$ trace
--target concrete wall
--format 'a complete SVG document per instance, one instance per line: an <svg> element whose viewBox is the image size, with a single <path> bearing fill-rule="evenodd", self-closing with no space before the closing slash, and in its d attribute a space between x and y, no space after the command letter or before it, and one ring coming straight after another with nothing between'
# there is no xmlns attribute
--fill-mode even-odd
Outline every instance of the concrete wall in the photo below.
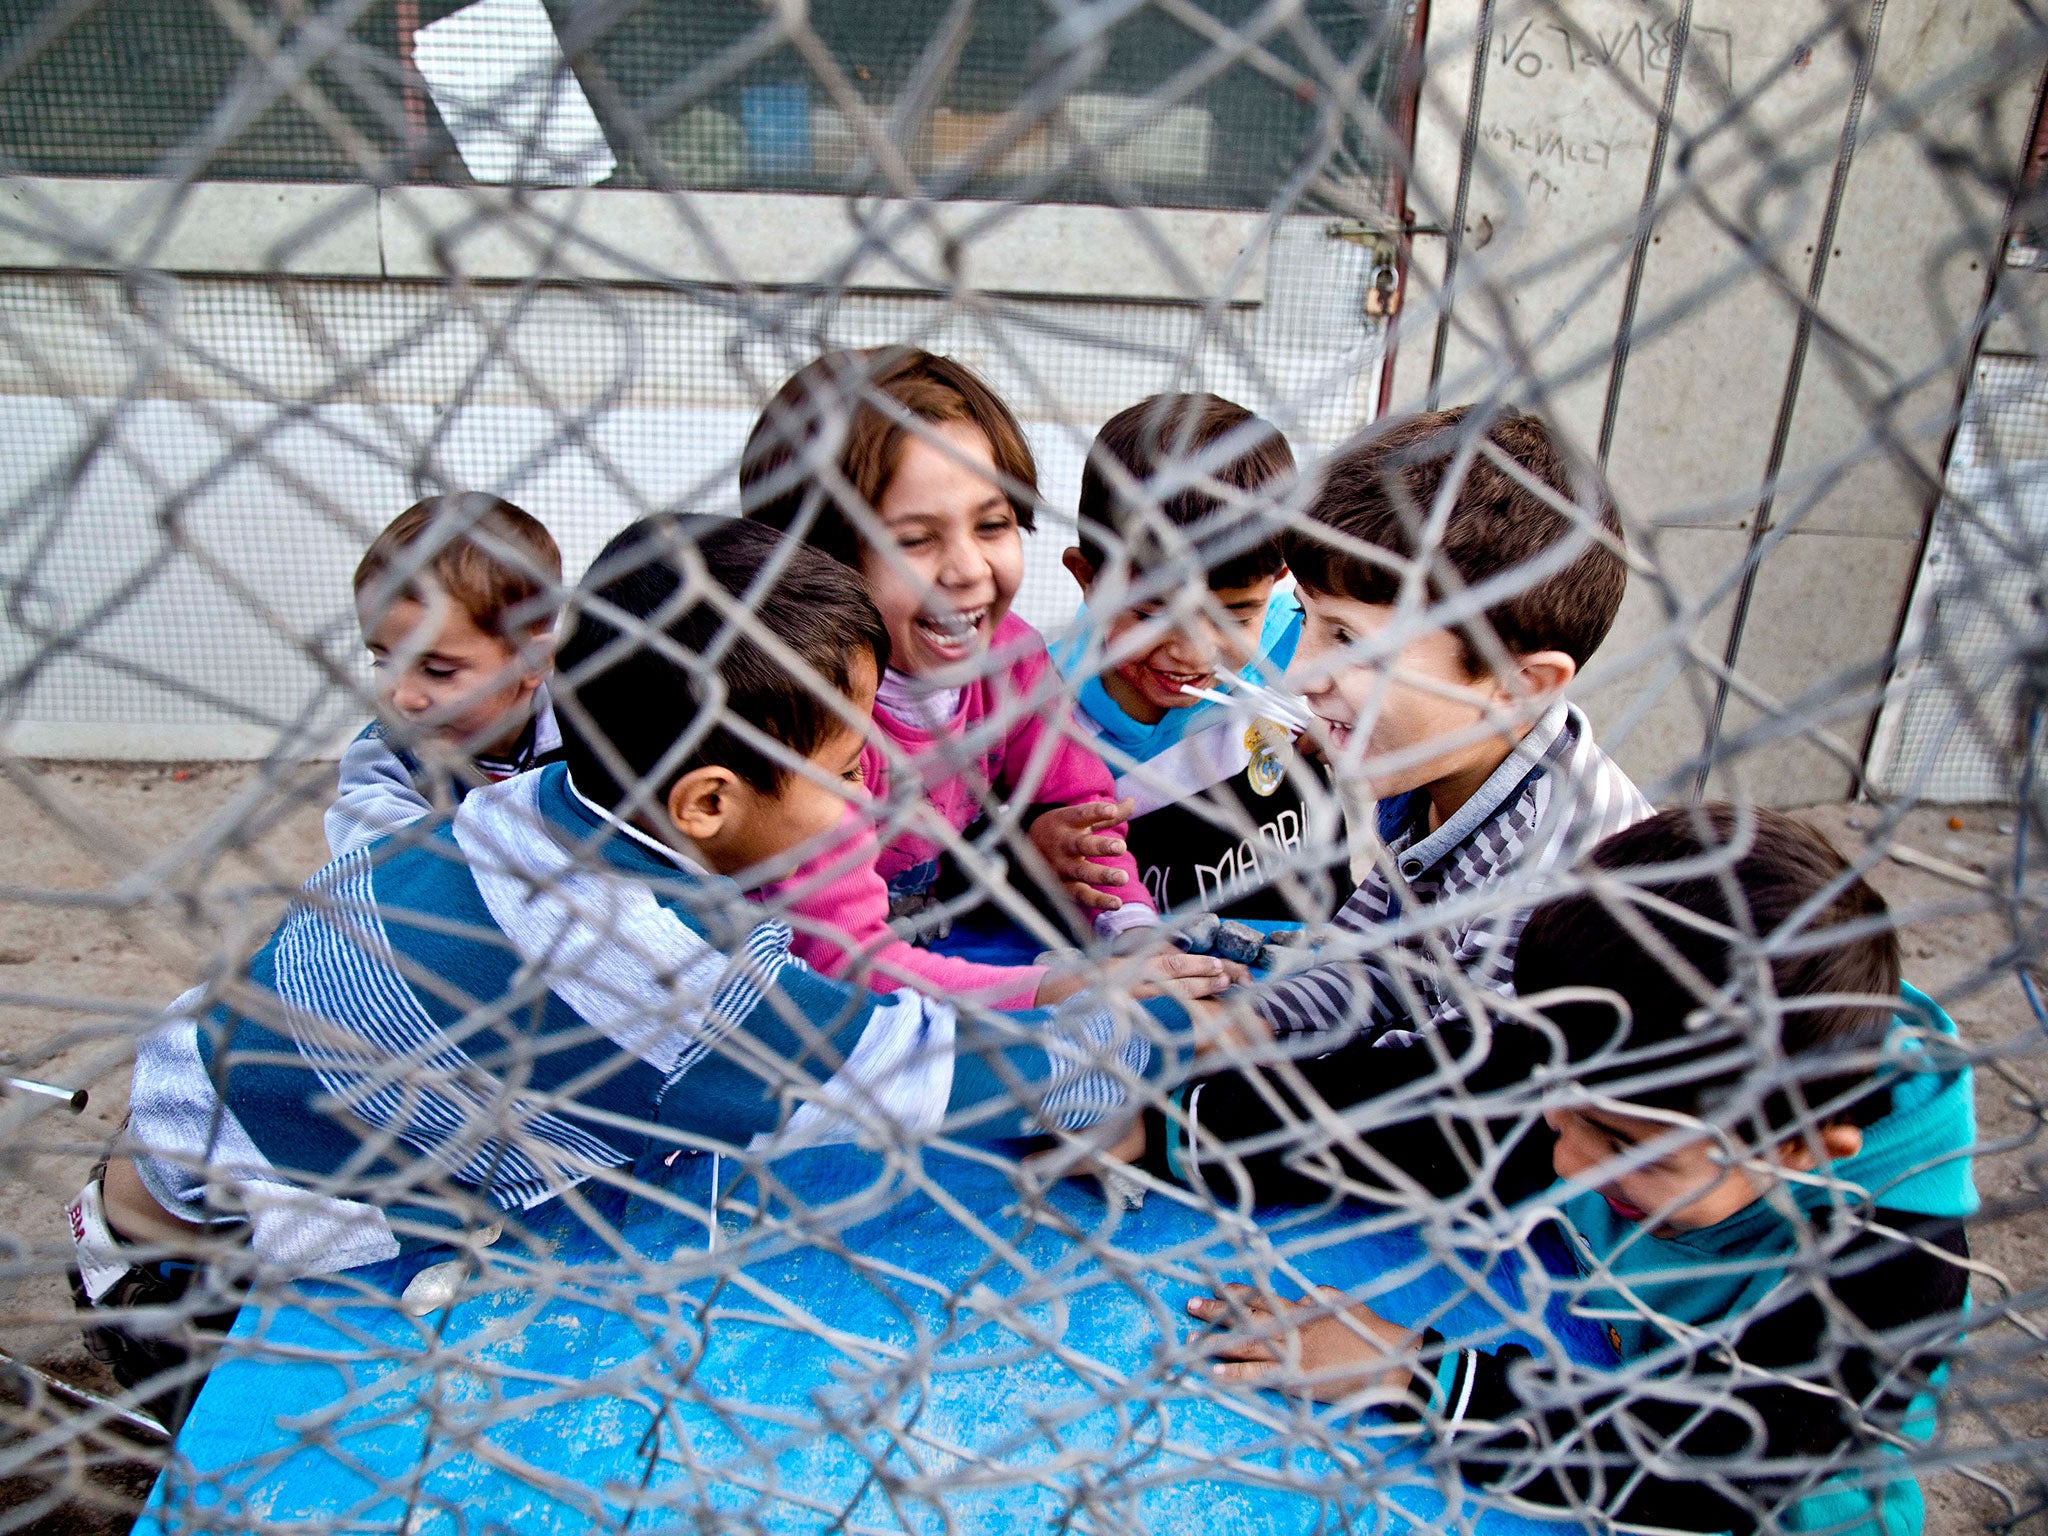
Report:
<svg viewBox="0 0 2048 1536"><path fill-rule="evenodd" d="M2018 169L2041 70L2039 53L1992 0L1907 0L1837 9L1815 0L1700 0L1694 6L1660 171L1652 169L1673 54L1668 11L1628 0L1500 0L1479 50L1480 0L1435 0L1410 202L1421 226L1451 227L1467 130L1476 134L1451 290L1443 290L1450 240L1418 236L1394 369L1395 409L1504 396L1552 412L1589 455L1598 451L1618 370L1607 469L1639 561L1620 623L1586 679L1584 700L1623 761L1646 783L1687 789L1711 739L1723 658L1734 660L1711 788L1793 805L1850 794L1935 495L1991 263L1999 256L2005 181ZM1873 52L1861 47L1873 16L1882 16Z"/></svg>

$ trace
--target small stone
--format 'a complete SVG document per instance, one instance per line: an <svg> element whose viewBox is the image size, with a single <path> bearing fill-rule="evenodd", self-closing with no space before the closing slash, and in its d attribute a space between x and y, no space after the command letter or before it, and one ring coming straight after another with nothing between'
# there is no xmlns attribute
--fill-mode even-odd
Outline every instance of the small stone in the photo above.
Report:
<svg viewBox="0 0 2048 1536"><path fill-rule="evenodd" d="M1259 931L1239 922L1221 922L1209 952L1217 957L1255 967L1262 965L1264 960L1265 938Z"/></svg>
<svg viewBox="0 0 2048 1536"><path fill-rule="evenodd" d="M418 1318L450 1305L459 1291L467 1264L467 1260L449 1260L429 1266L415 1275L405 1288L401 1298L401 1307L408 1315Z"/></svg>
<svg viewBox="0 0 2048 1536"><path fill-rule="evenodd" d="M401 1309L412 1317L422 1317L453 1303L470 1271L471 1261L467 1258L456 1258L431 1265L417 1273L407 1285L400 1298ZM478 1250L495 1244L503 1233L503 1220L495 1220L473 1233L469 1240Z"/></svg>
<svg viewBox="0 0 2048 1536"><path fill-rule="evenodd" d="M1265 943L1270 947L1282 947L1286 948L1307 947L1310 943L1308 930L1304 927L1300 928L1275 930L1265 935Z"/></svg>
<svg viewBox="0 0 2048 1536"><path fill-rule="evenodd" d="M920 893L893 895L890 899L889 922L901 938L923 948L950 935L951 917L941 914L943 903L933 896Z"/></svg>
<svg viewBox="0 0 2048 1536"><path fill-rule="evenodd" d="M1194 954L1209 954L1222 924L1216 914L1204 912L1186 921L1175 935L1175 941L1186 952Z"/></svg>
<svg viewBox="0 0 2048 1536"><path fill-rule="evenodd" d="M0 947L0 966L9 965L19 965L31 963L36 959L36 951L30 948L15 946Z"/></svg>

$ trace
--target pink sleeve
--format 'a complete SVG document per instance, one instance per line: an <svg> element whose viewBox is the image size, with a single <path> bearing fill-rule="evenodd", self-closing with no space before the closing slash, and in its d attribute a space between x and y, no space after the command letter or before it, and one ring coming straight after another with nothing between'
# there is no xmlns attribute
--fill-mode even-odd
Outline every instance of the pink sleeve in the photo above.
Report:
<svg viewBox="0 0 2048 1536"><path fill-rule="evenodd" d="M1048 727L1057 733L1042 774L1030 789L1030 803L1043 806L1062 807L1098 801L1112 804L1117 800L1114 779L1102 758L1081 740L1065 704L1054 696L1035 709L1020 709L1005 742L1003 779L1005 791L1016 787L1013 777L1029 774ZM1010 677L1019 699L1037 699L1052 665L1042 639L1011 671ZM1115 890L1125 903L1155 910L1153 899L1140 876L1135 858L1127 851L1119 856L1098 856L1095 862L1125 871L1126 885ZM1128 823L1120 823L1100 830L1121 839L1128 836ZM998 643L1009 637L999 633Z"/></svg>
<svg viewBox="0 0 2048 1536"><path fill-rule="evenodd" d="M905 985L936 995L973 994L990 1008L1031 1009L1046 968L992 966L937 954L896 938L888 925L888 890L875 867L876 839L865 819L850 806L841 822L845 838L799 867L790 877L755 891L755 898L778 907L793 930L791 951L821 974L840 979L859 964L871 989L884 992Z"/></svg>

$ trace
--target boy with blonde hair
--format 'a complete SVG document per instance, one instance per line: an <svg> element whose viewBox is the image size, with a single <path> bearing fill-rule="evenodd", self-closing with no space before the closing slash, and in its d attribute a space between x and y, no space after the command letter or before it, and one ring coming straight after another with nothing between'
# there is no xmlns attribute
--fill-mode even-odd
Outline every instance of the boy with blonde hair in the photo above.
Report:
<svg viewBox="0 0 2048 1536"><path fill-rule="evenodd" d="M445 813L472 788L560 759L562 740L546 685L562 585L563 564L557 543L538 519L501 498L480 492L459 492L422 499L399 515L374 540L356 568L353 585L364 641L371 653L383 717L367 726L343 753L338 796L324 817L330 849L337 856L439 809Z"/></svg>

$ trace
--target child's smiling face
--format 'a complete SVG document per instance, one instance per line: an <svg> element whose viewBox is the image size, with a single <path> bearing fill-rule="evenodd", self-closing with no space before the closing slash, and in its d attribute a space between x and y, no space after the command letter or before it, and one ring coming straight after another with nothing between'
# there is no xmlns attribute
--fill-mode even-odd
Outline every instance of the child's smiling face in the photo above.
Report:
<svg viewBox="0 0 2048 1536"><path fill-rule="evenodd" d="M944 671L985 649L1021 585L1024 562L1022 538L1015 510L1001 487L988 437L970 422L922 423L918 433L906 437L899 460L874 508L894 544L887 552L864 546L860 566L868 591L888 628L894 668L914 676Z"/></svg>
<svg viewBox="0 0 2048 1536"><path fill-rule="evenodd" d="M509 748L524 729L546 665L498 635L483 630L460 604L442 598L431 604L403 596L388 603L380 613L365 608L360 615L365 642L372 655L377 693L384 706L433 740L453 750L474 754ZM545 636L537 636L532 648L545 646Z"/></svg>
<svg viewBox="0 0 2048 1536"><path fill-rule="evenodd" d="M1552 1164L1558 1177L1592 1182L1618 1217L1635 1223L1654 1218L1659 1229L1695 1230L1713 1226L1745 1209L1765 1192L1758 1179L1769 1174L1734 1165L1741 1153L1698 1122L1634 1115L1600 1106L1545 1111L1544 1119L1557 1135ZM1795 1136L1773 1145L1761 1156L1765 1163L1806 1173L1818 1165L1807 1137ZM1852 1125L1829 1123L1815 1133L1828 1158L1851 1158L1862 1148L1862 1132ZM1604 1167L1613 1169L1610 1177L1599 1177Z"/></svg>
<svg viewBox="0 0 2048 1536"><path fill-rule="evenodd" d="M1120 610L1108 622L1104 636L1104 652L1116 656L1127 645L1153 638L1149 648L1114 664L1101 678L1106 692L1133 719L1156 725L1170 710L1188 708L1200 701L1184 690L1215 688L1218 662L1240 670L1256 657L1276 576L1267 576L1240 587L1210 588L1199 612L1165 628L1161 619L1168 606L1164 600L1145 601ZM1095 578L1078 549L1067 551L1067 565L1091 594ZM1145 635L1135 640L1128 638L1143 628Z"/></svg>
<svg viewBox="0 0 2048 1536"><path fill-rule="evenodd" d="M1475 678L1466 668L1463 644L1457 635L1441 627L1418 630L1383 660L1367 661L1397 617L1394 607L1303 589L1300 594L1304 614L1302 636L1285 680L1320 720L1339 761L1363 765L1374 796L1386 799L1433 782L1497 752L1492 735L1481 728L1489 712L1511 701L1490 675Z"/></svg>

